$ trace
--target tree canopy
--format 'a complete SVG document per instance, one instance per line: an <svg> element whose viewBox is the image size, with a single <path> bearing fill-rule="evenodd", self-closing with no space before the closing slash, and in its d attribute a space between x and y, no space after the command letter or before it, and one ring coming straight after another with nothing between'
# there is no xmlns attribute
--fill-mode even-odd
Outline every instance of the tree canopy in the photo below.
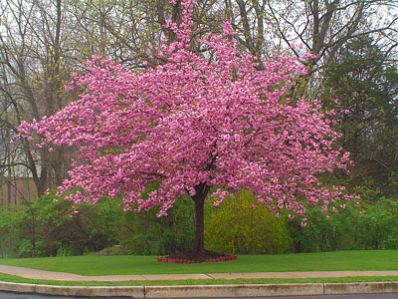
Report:
<svg viewBox="0 0 398 299"><path fill-rule="evenodd" d="M196 0L186 0L182 2L183 11L181 24L169 20L166 25L176 34L176 40L162 43L156 55L160 62L156 67L135 73L108 59L96 57L85 63L86 73L75 76L72 86L85 88L79 99L53 115L31 123L22 123L19 133L32 141L31 131L36 132L40 139L39 146L75 146L80 152L67 179L59 189L59 193L69 192L68 198L76 202L87 201L95 203L106 194L111 198L123 197L126 209L148 210L159 206L158 216L164 216L180 196L188 195L194 200L196 208L197 234L194 250L203 251L203 204L209 193L218 198L217 205L235 191L250 189L259 202L268 205L276 214L279 209L288 209L292 214L304 215L308 205L320 205L324 210L339 207L339 199L350 199L341 186L322 186L317 175L324 172L333 172L335 168L347 170L350 155L334 144L339 135L333 128L333 112L323 113L319 103L287 98L285 95L297 76L305 76L306 70L300 58L285 56L274 57L260 64L256 56L238 50L234 37L235 33L229 23L225 23L223 33L219 35L211 34L205 38L193 40L191 35L192 13ZM207 50L203 55L191 49L193 41ZM142 195L149 184L158 183L157 188L146 196Z"/></svg>

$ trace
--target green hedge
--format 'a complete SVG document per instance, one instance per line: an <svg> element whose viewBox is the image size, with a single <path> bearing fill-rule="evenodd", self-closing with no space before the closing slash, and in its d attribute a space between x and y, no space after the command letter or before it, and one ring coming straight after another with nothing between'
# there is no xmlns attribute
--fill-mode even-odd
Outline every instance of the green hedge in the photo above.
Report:
<svg viewBox="0 0 398 299"><path fill-rule="evenodd" d="M193 201L186 197L178 199L166 218L156 218L156 210L137 214L133 212L124 213L120 201L104 200L95 205L84 204L78 205L56 198L53 193L37 200L26 206L0 211L0 257L54 256L59 255L77 255L100 251L103 254L119 254L123 253L149 255L162 255L191 249L194 230ZM245 254L268 254L288 252L308 252L359 249L398 249L398 201L384 198L376 200L364 200L347 204L347 208L328 217L317 208L313 208L308 211L308 225L302 229L299 220L278 219L264 206L256 202L250 192L244 192L237 195L236 199L227 199L218 207L214 207L211 200L207 201L205 213L205 243L207 250Z"/></svg>

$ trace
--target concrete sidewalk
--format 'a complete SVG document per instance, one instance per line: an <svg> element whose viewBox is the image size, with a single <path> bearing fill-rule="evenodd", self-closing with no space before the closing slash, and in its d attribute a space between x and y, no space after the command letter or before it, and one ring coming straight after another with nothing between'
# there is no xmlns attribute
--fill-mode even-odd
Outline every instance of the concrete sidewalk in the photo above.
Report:
<svg viewBox="0 0 398 299"><path fill-rule="evenodd" d="M268 278L328 278L370 276L398 276L398 271L325 271L303 272L273 272L251 273L219 273L197 274L163 274L141 275L118 275L96 276L84 276L70 273L46 271L28 268L17 267L13 266L0 265L0 273L8 274L31 279L65 281L129 281L136 280L140 281L151 280L187 280L210 279L245 279Z"/></svg>

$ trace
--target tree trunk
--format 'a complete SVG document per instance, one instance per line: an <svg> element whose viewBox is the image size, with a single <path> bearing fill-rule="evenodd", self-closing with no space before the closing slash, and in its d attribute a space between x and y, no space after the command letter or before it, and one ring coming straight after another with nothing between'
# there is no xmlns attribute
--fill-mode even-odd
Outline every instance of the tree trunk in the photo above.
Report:
<svg viewBox="0 0 398 299"><path fill-rule="evenodd" d="M209 187L205 184L201 184L196 187L196 194L192 198L195 204L195 235L193 247L193 253L198 256L204 253L204 203L206 198L209 191Z"/></svg>
<svg viewBox="0 0 398 299"><path fill-rule="evenodd" d="M198 198L194 200L195 202L195 235L193 252L196 254L199 254L204 252L204 202L205 198Z"/></svg>

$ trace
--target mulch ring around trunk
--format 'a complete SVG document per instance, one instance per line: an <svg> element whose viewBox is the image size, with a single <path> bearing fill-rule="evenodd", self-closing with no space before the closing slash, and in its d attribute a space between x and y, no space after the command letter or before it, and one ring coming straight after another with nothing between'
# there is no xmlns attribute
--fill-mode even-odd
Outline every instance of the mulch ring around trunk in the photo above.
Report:
<svg viewBox="0 0 398 299"><path fill-rule="evenodd" d="M194 253L190 252L188 253L178 253L170 255L166 257L157 257L158 262L168 263L189 264L193 263L210 262L222 262L236 260L238 255L232 254L223 254L207 251L200 253Z"/></svg>

